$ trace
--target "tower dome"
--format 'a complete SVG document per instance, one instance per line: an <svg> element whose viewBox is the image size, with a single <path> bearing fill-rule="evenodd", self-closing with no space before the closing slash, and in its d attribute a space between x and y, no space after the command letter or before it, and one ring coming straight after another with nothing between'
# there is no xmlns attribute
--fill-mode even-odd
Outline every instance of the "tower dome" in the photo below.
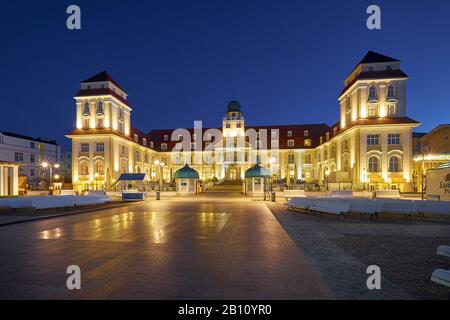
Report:
<svg viewBox="0 0 450 320"><path fill-rule="evenodd" d="M227 108L227 112L241 112L241 106L238 100L233 100L229 102Z"/></svg>

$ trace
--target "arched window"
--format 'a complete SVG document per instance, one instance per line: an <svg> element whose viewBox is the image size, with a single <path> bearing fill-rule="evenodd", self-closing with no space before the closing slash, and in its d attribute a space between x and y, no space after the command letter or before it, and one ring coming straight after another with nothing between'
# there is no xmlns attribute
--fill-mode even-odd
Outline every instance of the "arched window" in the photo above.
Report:
<svg viewBox="0 0 450 320"><path fill-rule="evenodd" d="M378 157L374 156L370 156L368 160L368 172L379 172L379 168L380 168L379 164L379 160Z"/></svg>
<svg viewBox="0 0 450 320"><path fill-rule="evenodd" d="M97 115L103 115L104 112L103 105L102 101L99 101L97 104Z"/></svg>
<svg viewBox="0 0 450 320"><path fill-rule="evenodd" d="M401 159L399 156L393 155L395 156L391 156L389 160L389 172L400 172L401 170Z"/></svg>
<svg viewBox="0 0 450 320"><path fill-rule="evenodd" d="M377 100L377 90L375 86L373 84L371 87L370 85L369 92L369 101L373 100Z"/></svg>
<svg viewBox="0 0 450 320"><path fill-rule="evenodd" d="M394 98L394 87L391 85L388 86L387 94L387 98Z"/></svg>
<svg viewBox="0 0 450 320"><path fill-rule="evenodd" d="M87 102L85 102L83 110L83 116L88 117L90 116L90 112L89 103Z"/></svg>
<svg viewBox="0 0 450 320"><path fill-rule="evenodd" d="M294 147L294 140L288 140L287 142L287 146L290 147Z"/></svg>
<svg viewBox="0 0 450 320"><path fill-rule="evenodd" d="M103 175L104 173L104 165L103 161L100 160L95 162L95 173L99 175Z"/></svg>
<svg viewBox="0 0 450 320"><path fill-rule="evenodd" d="M85 160L84 160L80 162L79 167L79 174L82 175L88 175L89 173L89 166L87 161Z"/></svg>

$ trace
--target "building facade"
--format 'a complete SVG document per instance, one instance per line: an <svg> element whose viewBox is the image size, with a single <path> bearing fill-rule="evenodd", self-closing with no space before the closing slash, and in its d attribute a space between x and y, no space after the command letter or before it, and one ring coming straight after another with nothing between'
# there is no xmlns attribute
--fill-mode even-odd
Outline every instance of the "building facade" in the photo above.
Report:
<svg viewBox="0 0 450 320"><path fill-rule="evenodd" d="M19 165L18 173L20 177L26 177L26 182L27 186L22 186L21 189L38 189L41 185L42 181L49 181L50 169L42 167L42 163L59 164L61 159L61 149L59 145L56 141L42 138L34 138L19 134L4 131L0 133L0 159L7 162L15 163Z"/></svg>
<svg viewBox="0 0 450 320"><path fill-rule="evenodd" d="M239 101L231 101L228 105L220 128L202 128L198 122L194 122L194 128L184 129L153 130L146 133L132 127L131 122L132 109L127 99L127 94L108 73L103 72L82 82L81 89L76 95L76 129L67 136L72 140L72 176L75 189L112 188L122 172L146 172L154 181L171 182L175 171L187 164L198 171L202 180L242 180L245 170L257 162L270 171L274 180L281 181L287 186L302 183L309 183L334 188L397 188L404 192L412 190L412 162L413 158L412 129L418 126L418 122L406 116L406 83L408 76L400 70L400 61L374 52L368 52L344 81L344 88L339 97L340 109L340 120L331 127L326 124L305 124L258 126L247 125Z"/></svg>
<svg viewBox="0 0 450 320"><path fill-rule="evenodd" d="M450 124L441 124L436 127L427 133L414 133L413 137L414 143L414 168L413 172L414 186L414 191L421 192L426 186L426 181L425 177L428 169L435 169L450 162Z"/></svg>

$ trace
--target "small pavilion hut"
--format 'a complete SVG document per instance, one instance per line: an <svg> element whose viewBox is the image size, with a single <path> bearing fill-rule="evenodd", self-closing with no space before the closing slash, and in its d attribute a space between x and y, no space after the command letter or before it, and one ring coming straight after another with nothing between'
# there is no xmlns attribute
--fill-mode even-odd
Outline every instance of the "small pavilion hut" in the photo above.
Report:
<svg viewBox="0 0 450 320"><path fill-rule="evenodd" d="M177 195L191 195L197 193L197 183L199 179L199 175L197 171L193 169L187 164L182 168L175 172L174 177L176 185L176 189Z"/></svg>
<svg viewBox="0 0 450 320"><path fill-rule="evenodd" d="M245 194L252 196L263 196L268 189L268 180L271 176L269 170L263 167L259 164L257 164L245 171Z"/></svg>
<svg viewBox="0 0 450 320"><path fill-rule="evenodd" d="M116 183L120 183L122 194L122 200L129 201L134 201L145 200L146 194L147 186L150 180L149 176L145 173L122 173Z"/></svg>

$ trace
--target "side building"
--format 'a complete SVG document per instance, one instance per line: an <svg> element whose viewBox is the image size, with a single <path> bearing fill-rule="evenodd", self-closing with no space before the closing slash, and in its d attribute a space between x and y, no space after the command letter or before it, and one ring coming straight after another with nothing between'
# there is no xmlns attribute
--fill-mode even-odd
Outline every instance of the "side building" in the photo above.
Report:
<svg viewBox="0 0 450 320"><path fill-rule="evenodd" d="M54 140L42 138L35 138L11 132L0 131L0 159L4 161L8 161L19 165L18 173L19 178L25 185L21 184L20 191L24 193L26 189L35 190L48 186L50 179L50 170L42 166L43 163L52 164L59 164L61 160L61 149L59 144ZM26 180L20 179L21 177L26 177Z"/></svg>

